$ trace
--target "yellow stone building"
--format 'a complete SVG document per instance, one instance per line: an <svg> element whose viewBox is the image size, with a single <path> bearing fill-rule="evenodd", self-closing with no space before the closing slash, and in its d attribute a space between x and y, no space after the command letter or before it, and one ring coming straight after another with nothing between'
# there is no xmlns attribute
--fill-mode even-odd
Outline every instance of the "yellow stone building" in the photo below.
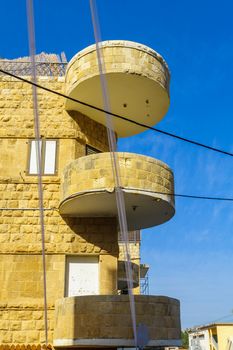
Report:
<svg viewBox="0 0 233 350"><path fill-rule="evenodd" d="M104 113L38 88L38 102L40 121L40 150L42 159L47 287L48 339L52 347L66 349L70 347L102 348L134 347L134 343L128 295L121 294L127 290L123 264L124 257L119 250L117 212L115 198L115 185L112 172ZM32 86L7 75L0 74L0 234L0 345L5 346L36 346L45 342L43 278L40 217L39 213L35 140L33 114ZM105 61L106 73L112 111L148 125L155 125L166 113L169 106L169 71L166 63L160 55L153 50L141 44L125 41L108 41L102 43L102 50ZM161 224L174 216L174 198L168 194L173 192L173 173L167 165L156 159L137 154L120 152L118 156L122 189L125 198L128 228L133 231ZM68 64L45 62L37 62L38 84L68 96L102 108L101 86L95 44L76 54ZM132 245L136 251L133 268L136 316L137 325L142 324L147 328L149 336L147 347L176 346L180 344L180 324L179 301L170 297L141 295L138 285L139 241ZM30 80L30 64L23 59L14 61L0 60L0 68ZM144 130L140 126L115 118L114 126L117 137L134 135Z"/></svg>
<svg viewBox="0 0 233 350"><path fill-rule="evenodd" d="M189 334L189 346L190 350L233 350L233 323L224 323L218 322L220 323L214 323L201 326L193 328L188 330Z"/></svg>

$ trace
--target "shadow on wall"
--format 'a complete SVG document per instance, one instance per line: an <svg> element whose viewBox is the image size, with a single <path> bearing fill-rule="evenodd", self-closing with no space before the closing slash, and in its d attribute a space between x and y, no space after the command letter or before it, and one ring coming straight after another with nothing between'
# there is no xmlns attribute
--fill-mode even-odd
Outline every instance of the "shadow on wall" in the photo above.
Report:
<svg viewBox="0 0 233 350"><path fill-rule="evenodd" d="M105 152L109 151L107 132L107 130L105 126L76 111L67 111L68 113L75 123L77 131L77 134L83 142L84 144L88 144L96 148L101 151Z"/></svg>
<svg viewBox="0 0 233 350"><path fill-rule="evenodd" d="M99 217L93 218L86 218L66 217L62 217L68 227L70 232L67 236L67 243L70 243L70 252L76 254L98 254L102 255L109 254L112 256L117 257L119 256L118 237L117 224L116 218L103 218Z"/></svg>

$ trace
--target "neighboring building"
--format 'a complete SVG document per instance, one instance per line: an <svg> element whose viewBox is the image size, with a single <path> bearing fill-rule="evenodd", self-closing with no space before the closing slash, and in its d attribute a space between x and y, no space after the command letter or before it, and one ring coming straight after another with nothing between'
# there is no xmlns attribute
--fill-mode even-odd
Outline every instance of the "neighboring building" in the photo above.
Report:
<svg viewBox="0 0 233 350"><path fill-rule="evenodd" d="M189 336L189 346L190 350L233 350L233 323L214 323L197 327L188 330Z"/></svg>
<svg viewBox="0 0 233 350"><path fill-rule="evenodd" d="M49 343L57 349L73 347L97 348L106 347L113 348L134 346L129 300L125 275L123 263L124 259L122 242L118 242L118 229L115 193L104 113L38 88L38 103L40 119L41 149L43 178L47 291L48 335ZM45 342L43 275L41 252L41 233L38 198L36 155L33 115L32 87L26 83L1 73L0 78L0 240L0 344L7 346L14 344L23 349L37 346ZM122 188L125 198L128 227L136 237L135 241L130 240L130 249L133 260L133 279L137 325L142 324L149 330L148 347L180 346L180 308L178 300L163 296L140 295L139 281L140 269L140 243L139 230L164 223L174 215L174 198L168 194L173 192L173 173L166 164L153 158L137 154L120 152L118 155ZM142 123L153 125L165 115L169 106L169 71L163 58L153 50L143 45L125 41L109 41L102 44L106 67L106 73L112 110ZM43 54L43 62L37 62L38 84L96 106L102 108L102 96L95 44L78 53L68 64L56 62L56 56ZM31 68L27 58L13 61L0 60L0 68L30 80ZM117 137L129 136L144 131L141 127L119 119L113 119Z"/></svg>

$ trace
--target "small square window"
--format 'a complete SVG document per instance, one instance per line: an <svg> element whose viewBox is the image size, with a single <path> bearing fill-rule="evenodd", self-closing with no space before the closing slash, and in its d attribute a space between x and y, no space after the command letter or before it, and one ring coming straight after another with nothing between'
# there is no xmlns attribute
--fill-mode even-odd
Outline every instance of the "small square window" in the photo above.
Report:
<svg viewBox="0 0 233 350"><path fill-rule="evenodd" d="M59 141L50 139L48 140L40 140L39 142L39 146L41 159L42 175L55 175L57 172L57 148L58 142ZM30 140L29 160L28 169L28 173L32 175L37 175L38 173L38 169L39 165L37 161L37 142L36 140L32 140L31 142Z"/></svg>

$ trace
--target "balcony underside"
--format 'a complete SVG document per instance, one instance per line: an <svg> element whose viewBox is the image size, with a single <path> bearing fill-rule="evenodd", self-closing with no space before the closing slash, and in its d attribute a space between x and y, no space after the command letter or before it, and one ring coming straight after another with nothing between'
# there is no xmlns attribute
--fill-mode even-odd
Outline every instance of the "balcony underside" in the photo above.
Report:
<svg viewBox="0 0 233 350"><path fill-rule="evenodd" d="M153 158L131 153L125 153L117 152L116 155L119 166L120 181L120 185L124 195L126 212L129 230L141 229L161 224L170 219L174 214L174 198L171 194L174 192L173 177L173 173L167 165ZM62 181L62 198L59 208L60 214L65 216L88 217L117 217L117 213L115 181L113 177L111 158L110 153L105 152L91 155L79 158L71 162L64 170Z"/></svg>
<svg viewBox="0 0 233 350"><path fill-rule="evenodd" d="M114 113L130 118L137 122L152 126L161 120L168 110L169 104L169 71L166 63L158 53L148 47L135 42L125 41L116 41L106 41L101 43L101 52L105 63L103 69L107 84L111 109ZM66 72L66 93L69 97L80 100L86 103L104 109L102 96L101 81L96 51L96 45L91 45L75 55L69 63ZM67 99L65 108L68 110L76 110L105 125L106 121L105 113ZM120 119L114 117L114 128L118 136L129 136L143 131L144 129L138 126Z"/></svg>
<svg viewBox="0 0 233 350"><path fill-rule="evenodd" d="M166 195L160 195L136 189L130 190L126 188L123 188L127 218L128 229L131 230L146 228L162 224L173 217L175 210L173 206L168 200ZM61 203L59 208L61 215L67 216L88 217L116 217L117 215L116 195L114 189L110 192L107 190L95 190L95 191L76 193L66 199Z"/></svg>
<svg viewBox="0 0 233 350"><path fill-rule="evenodd" d="M167 112L169 105L169 97L166 90L157 82L136 74L128 74L124 72L122 73L109 73L105 75L108 84L109 98L111 102L111 110L116 114L127 117L139 123L145 124L149 126L153 126L159 122ZM100 76L98 75L79 83L73 88L69 96L99 108L104 109L102 102L102 92L100 82ZM106 114L84 105L80 105L68 99L66 105L66 110L76 110L86 115L92 119L106 126ZM113 118L114 129L119 137L125 137L140 133L147 129L118 118Z"/></svg>
<svg viewBox="0 0 233 350"><path fill-rule="evenodd" d="M107 296L101 295L96 296L84 296L60 299L56 305L54 344L54 348L69 347L135 347L134 341L129 300L129 295L111 295ZM135 295L136 320L137 325L142 324L146 328L148 335L147 347L164 346L180 346L180 319L179 300L161 296L149 296Z"/></svg>

